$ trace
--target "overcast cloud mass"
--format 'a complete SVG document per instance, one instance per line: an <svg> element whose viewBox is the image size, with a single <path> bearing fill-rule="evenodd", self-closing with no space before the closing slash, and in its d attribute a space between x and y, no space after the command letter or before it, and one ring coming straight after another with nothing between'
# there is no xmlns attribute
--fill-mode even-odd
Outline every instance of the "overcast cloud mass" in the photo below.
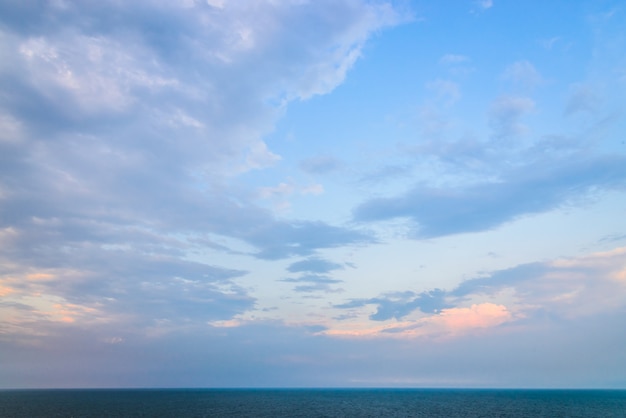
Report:
<svg viewBox="0 0 626 418"><path fill-rule="evenodd" d="M626 167L626 8L619 0L531 1L241 0L97 2L0 0L0 388L43 387L298 387L324 386L509 387L626 387Z"/></svg>

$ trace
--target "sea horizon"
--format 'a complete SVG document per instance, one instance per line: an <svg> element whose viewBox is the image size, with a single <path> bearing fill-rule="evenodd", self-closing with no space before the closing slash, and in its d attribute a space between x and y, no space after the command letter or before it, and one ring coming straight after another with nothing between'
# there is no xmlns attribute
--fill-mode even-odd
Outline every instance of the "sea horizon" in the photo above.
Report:
<svg viewBox="0 0 626 418"><path fill-rule="evenodd" d="M31 390L35 391L56 390L165 390L268 390L362 390L411 390L444 391L448 390L455 391L626 391L626 387L612 388L614 387L462 387L428 386L430 387L388 386L370 386L366 387L356 386L222 386L179 386L141 386L97 387L10 387L0 388L0 391L26 391Z"/></svg>
<svg viewBox="0 0 626 418"><path fill-rule="evenodd" d="M302 387L210 388L127 388L72 388L0 389L0 416L10 418L64 416L99 417L158 416L195 417L199 416L214 417L228 416L245 417L336 417L352 416L357 417L392 416L405 417L470 417L487 416L510 417L541 416L550 417L626 417L626 389L549 389L527 388L523 389L503 388L444 388L370 387L366 388L328 387L306 388Z"/></svg>

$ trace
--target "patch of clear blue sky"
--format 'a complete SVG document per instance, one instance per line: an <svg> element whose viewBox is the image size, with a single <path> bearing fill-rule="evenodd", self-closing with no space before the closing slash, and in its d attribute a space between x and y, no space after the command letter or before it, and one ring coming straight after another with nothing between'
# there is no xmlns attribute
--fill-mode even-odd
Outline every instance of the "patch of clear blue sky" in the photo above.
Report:
<svg viewBox="0 0 626 418"><path fill-rule="evenodd" d="M366 45L360 58L349 72L345 81L330 94L290 103L275 129L266 139L270 149L284 158L273 168L247 175L245 180L267 186L277 184L288 176L293 179L303 179L299 166L302 160L317 156L329 156L352 165L353 170L374 171L378 165L399 163L398 146L415 144L433 139L422 132L424 120L419 117L420 109L430 106L442 117L451 120L450 127L443 132L443 140L459 140L466 136L473 136L479 141L488 139L490 134L488 113L492 102L502 96L532 97L538 110L525 117L533 121L533 135L547 135L564 131L563 109L571 82L586 79L593 50L593 15L606 12L604 5L584 2L556 1L538 7L524 2L499 2L489 10L481 10L464 2L449 1L445 2L413 2L413 20L377 34ZM529 62L542 78L532 86L502 78L506 68L517 62ZM459 88L460 99L448 105L438 102L429 84L439 81L453 82ZM454 63L442 63L442 57L452 54L464 60Z"/></svg>

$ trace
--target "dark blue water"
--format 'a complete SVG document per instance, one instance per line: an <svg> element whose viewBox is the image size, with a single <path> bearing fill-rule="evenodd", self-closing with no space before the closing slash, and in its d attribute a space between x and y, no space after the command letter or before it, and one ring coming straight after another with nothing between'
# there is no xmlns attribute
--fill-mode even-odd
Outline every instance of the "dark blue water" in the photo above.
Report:
<svg viewBox="0 0 626 418"><path fill-rule="evenodd" d="M229 390L223 389L147 390L0 390L0 417L242 417L532 417L626 417L626 391L597 390L450 390L428 389L236 389Z"/></svg>

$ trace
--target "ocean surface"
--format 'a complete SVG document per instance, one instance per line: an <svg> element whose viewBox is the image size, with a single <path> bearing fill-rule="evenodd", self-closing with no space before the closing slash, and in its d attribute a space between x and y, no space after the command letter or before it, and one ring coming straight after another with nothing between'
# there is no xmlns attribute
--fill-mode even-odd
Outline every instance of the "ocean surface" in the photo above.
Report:
<svg viewBox="0 0 626 418"><path fill-rule="evenodd" d="M19 417L274 417L521 417L626 417L626 390L488 390L424 389L132 389L123 390L100 389L96 390L0 390L0 418Z"/></svg>

